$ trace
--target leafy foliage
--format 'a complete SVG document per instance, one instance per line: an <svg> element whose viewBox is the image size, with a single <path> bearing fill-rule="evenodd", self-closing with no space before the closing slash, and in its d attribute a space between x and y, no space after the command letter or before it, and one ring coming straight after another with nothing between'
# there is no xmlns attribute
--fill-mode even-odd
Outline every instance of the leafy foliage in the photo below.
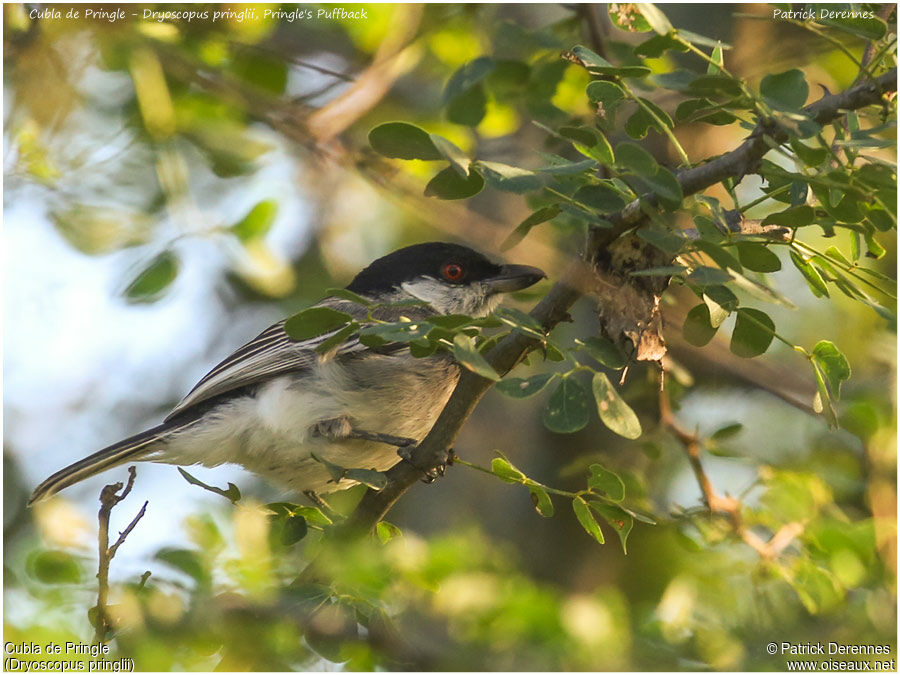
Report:
<svg viewBox="0 0 900 675"><path fill-rule="evenodd" d="M112 588L113 650L147 670L320 670L327 659L347 669L496 670L784 669L760 648L775 635L791 640L895 644L895 455L891 382L894 365L896 224L895 99L823 120L807 106L824 89L840 92L895 68L896 12L865 4L866 17L771 21L772 7L755 11L761 22L720 7L612 3L603 17L593 7L504 9L477 5L365 6L369 18L298 21L268 9L217 23L138 19L103 31L73 22L47 31L19 6L4 6L7 68L14 102L7 126L12 194L41 189L51 227L80 254L135 256L118 288L126 301L148 305L188 284L196 271L191 245L199 240L222 253L224 296L241 305L287 297L290 313L326 294L355 305L353 313L320 307L295 312L284 325L293 340L316 339L323 360L351 339L375 349L407 348L415 358L444 353L497 388L470 423L477 433L460 437L456 490L406 497L368 539L340 537L362 489L385 490L389 478L373 468L321 462L334 480L362 484L314 506L282 501L256 486L218 488L180 470L187 483L222 497L206 512L177 518L186 540L145 555L150 576L117 578ZM520 308L502 307L488 317L432 316L417 303L399 321L384 321L381 307L344 289L328 289L316 280L333 274L337 286L373 249L423 239L423 218L443 226L441 237L495 237L510 254L559 271L551 253L631 227L624 263L608 245L588 261L587 301L552 332ZM7 512L7 607L30 606L20 617L7 610L7 640L82 640L95 589L91 558L60 535L61 511ZM668 352L657 364L636 358L652 315L627 317L633 325L613 331L596 288L614 283L620 318L645 303L656 312ZM749 137L766 143L763 159L700 191L684 182L685 170L705 168ZM319 219L308 254L294 255L283 244L289 191L300 189ZM89 117L92 131L125 129L130 160L106 168L78 125ZM512 335L536 347L509 376L492 366L491 349ZM314 150L281 173L303 175L303 181L273 181L272 162L300 147ZM760 33L763 52L722 42L739 24ZM5 471L8 505L25 501L14 471ZM297 576L311 561L328 579ZM389 188L397 199L381 199L367 184ZM532 302L548 284L512 299ZM478 452L497 448L487 467ZM601 546L613 532L621 546ZM703 26L708 38L680 26Z"/></svg>

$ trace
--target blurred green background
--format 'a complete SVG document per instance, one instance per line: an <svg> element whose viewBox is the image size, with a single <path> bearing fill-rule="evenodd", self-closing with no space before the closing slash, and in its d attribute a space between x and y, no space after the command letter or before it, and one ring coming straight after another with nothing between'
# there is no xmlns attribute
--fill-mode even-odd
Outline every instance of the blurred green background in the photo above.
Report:
<svg viewBox="0 0 900 675"><path fill-rule="evenodd" d="M522 195L490 189L465 202L443 202L421 194L435 167L425 161L388 162L368 149L367 132L378 123L402 119L449 138L464 150L514 165L532 165L536 151L558 152L533 120L548 124L590 115L586 71L558 56L576 44L602 44L615 62L645 37L613 26L605 5L345 5L344 18L334 5L122 5L60 5L6 4L4 10L4 641L91 640L87 611L96 596L96 499L102 485L124 479L124 468L90 479L34 510L24 507L32 486L65 464L158 421L211 366L269 324L319 299L376 257L408 243L450 239L557 274L584 234L564 219L541 226L503 255L498 246L531 209ZM632 504L654 514L658 524L635 523L625 554L610 530L603 547L586 535L564 503L546 520L535 512L527 490L459 465L433 485L415 486L387 516L404 534L329 557L341 598L287 592L284 587L321 546L317 532L289 549L269 540L263 503L290 498L235 467L190 471L215 486L236 482L245 496L237 507L187 484L172 466L140 466L133 495L114 512L112 531L122 530L146 498L149 510L112 563L113 601L120 628L113 652L136 659L137 670L265 670L334 668L323 657L357 670L383 666L460 670L781 670L786 658L765 653L768 641L889 644L896 658L896 324L846 297L816 298L789 264L771 280L797 308L767 307L782 332L801 345L832 339L847 356L853 371L837 410L843 427L833 432L811 409L816 386L804 360L779 342L753 362L730 355L724 336L699 350L679 338L690 294L678 288L664 296L665 333L677 373L672 388L681 425L708 435L734 424L703 459L718 492L742 497L746 526L764 535L796 522L798 531L773 558L764 560L720 518L708 516L681 444L658 425L655 368L634 366L622 390L645 428L639 441L620 439L595 420L574 435L551 434L539 421L546 394L519 402L490 391L464 428L455 449L462 458L485 466L499 449L528 475L560 489L579 489L586 465L598 461L622 477ZM771 5L664 5L672 24L726 43L725 64L753 87L768 73L800 68L812 87L811 99L852 85L858 68L829 38L772 18ZM484 111L475 125L453 123L443 113L445 84L458 67L486 53L505 62L466 104ZM734 149L748 133L738 125L683 124L674 130L693 162ZM583 300L554 335L562 342L595 331L591 303ZM646 59L656 73L707 67L691 54ZM878 234L886 256L864 264L895 278L896 240L892 231ZM679 162L663 137L652 132L643 143L663 165ZM649 85L643 95L671 112L679 98ZM761 195L759 178L749 175L737 189L744 204ZM849 247L810 228L803 234L812 245ZM358 488L335 497L335 508L347 512L361 493ZM549 283L509 303L527 311ZM840 37L852 54L861 55L866 42ZM368 629L349 641L346 634L357 619ZM537 360L514 375L553 367ZM170 14L206 11L206 19ZM877 152L893 160L893 146Z"/></svg>

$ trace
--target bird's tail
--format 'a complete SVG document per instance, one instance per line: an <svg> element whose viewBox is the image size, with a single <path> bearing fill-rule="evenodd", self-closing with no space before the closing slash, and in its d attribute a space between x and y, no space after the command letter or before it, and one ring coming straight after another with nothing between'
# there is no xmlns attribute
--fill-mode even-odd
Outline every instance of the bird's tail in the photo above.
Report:
<svg viewBox="0 0 900 675"><path fill-rule="evenodd" d="M109 446L58 471L44 481L34 490L28 503L30 505L48 498L63 489L110 468L127 462L144 460L159 450L166 437L193 424L195 421L184 423L164 423Z"/></svg>

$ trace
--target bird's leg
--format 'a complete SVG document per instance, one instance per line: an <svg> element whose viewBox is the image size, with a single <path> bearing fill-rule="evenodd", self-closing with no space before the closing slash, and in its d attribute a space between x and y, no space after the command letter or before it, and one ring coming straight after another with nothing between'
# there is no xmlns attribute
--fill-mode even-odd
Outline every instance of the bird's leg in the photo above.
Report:
<svg viewBox="0 0 900 675"><path fill-rule="evenodd" d="M320 436L334 440L343 439L355 439L372 441L394 446L398 448L397 452L402 460L424 473L423 483L433 483L437 477L444 475L446 467L452 465L454 456L453 449L449 449L446 461L437 467L427 471L423 470L414 463L411 458L411 453L418 443L415 439L368 431L353 428L351 421L347 416L329 419L318 422L312 428L312 435Z"/></svg>
<svg viewBox="0 0 900 675"><path fill-rule="evenodd" d="M352 439L375 441L402 448L416 445L417 441L411 438L367 431L354 428L348 417L344 416L320 421L311 427L311 435L319 436L333 440Z"/></svg>

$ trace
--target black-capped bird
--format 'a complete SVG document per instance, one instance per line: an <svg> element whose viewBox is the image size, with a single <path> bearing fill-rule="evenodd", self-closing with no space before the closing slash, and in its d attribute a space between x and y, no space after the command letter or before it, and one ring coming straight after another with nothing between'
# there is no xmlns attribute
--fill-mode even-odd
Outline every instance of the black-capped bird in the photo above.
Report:
<svg viewBox="0 0 900 675"><path fill-rule="evenodd" d="M214 467L226 463L238 464L296 492L320 493L347 488L357 483L345 478L336 483L320 459L343 467L387 470L400 460L396 445L421 441L432 427L458 381L461 366L445 351L423 358L412 357L406 344L395 343L371 349L361 343L357 334L324 355L314 351L332 333L301 341L291 340L282 321L271 326L212 369L172 411L162 424L109 446L55 473L36 488L29 503L40 501L73 484L123 463L145 461ZM487 316L499 303L501 294L529 287L545 276L541 270L530 266L496 264L468 247L446 243L425 243L402 248L371 263L346 288L375 303L421 300L419 306L382 307L377 315L380 320L395 321L403 315L416 322L434 314L464 314L475 317ZM329 297L318 303L365 320L368 308L349 300Z"/></svg>

